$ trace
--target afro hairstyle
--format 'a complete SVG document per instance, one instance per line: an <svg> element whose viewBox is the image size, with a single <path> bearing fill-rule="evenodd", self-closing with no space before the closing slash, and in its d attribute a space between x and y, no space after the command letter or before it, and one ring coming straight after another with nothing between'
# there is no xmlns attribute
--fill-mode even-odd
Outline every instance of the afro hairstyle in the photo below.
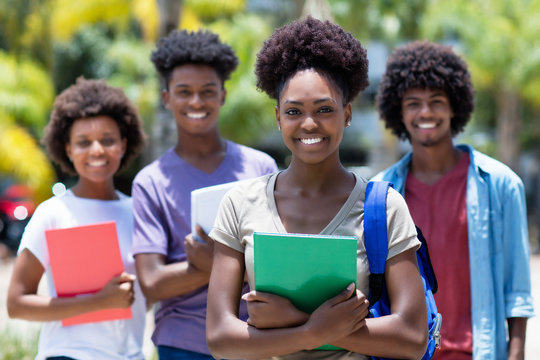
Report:
<svg viewBox="0 0 540 360"><path fill-rule="evenodd" d="M474 90L466 63L463 59L453 52L451 47L424 41L415 41L395 49L387 60L386 69L379 86L376 98L377 108L381 117L385 124L396 136L402 139L408 139L409 135L402 121L402 99L405 92L409 89L416 88L434 90L444 90L448 96L454 116L451 120L451 130L453 135L461 132L469 120L474 107Z"/></svg>
<svg viewBox="0 0 540 360"><path fill-rule="evenodd" d="M67 88L56 98L49 123L46 127L42 142L45 146L52 160L58 164L64 172L73 175L77 174L73 165L67 155L65 146L69 141L71 127L76 120L101 116L108 116L115 120L119 128L122 138L127 139L126 151L121 161L119 170L123 169L139 153L145 142L145 135L143 131L140 118L135 107L120 88L111 87L103 80L86 79L79 77L74 85Z"/></svg>
<svg viewBox="0 0 540 360"><path fill-rule="evenodd" d="M235 70L238 64L238 59L233 50L230 46L221 42L218 35L206 30L200 30L196 32L189 32L185 30L180 31L174 30L167 36L160 39L156 50L151 53L151 60L162 79L164 83L164 89L167 89L171 74L176 67L186 64L194 64L207 65L213 67L223 83L229 78L231 73Z"/></svg>
<svg viewBox="0 0 540 360"><path fill-rule="evenodd" d="M257 56L255 73L257 77L257 87L279 102L279 96L287 80L298 71L312 68L330 77L341 91L345 103L351 102L361 90L365 89L369 84L367 75L368 69L367 53L358 40L339 26L328 21L320 21L309 16L305 19L295 21L274 31L270 38L265 41Z"/></svg>

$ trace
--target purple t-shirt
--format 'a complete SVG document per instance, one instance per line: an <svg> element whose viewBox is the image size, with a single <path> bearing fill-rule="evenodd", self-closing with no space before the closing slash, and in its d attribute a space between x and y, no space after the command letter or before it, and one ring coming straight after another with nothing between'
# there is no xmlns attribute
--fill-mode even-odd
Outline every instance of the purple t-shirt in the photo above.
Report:
<svg viewBox="0 0 540 360"><path fill-rule="evenodd" d="M191 232L191 220L190 216L191 190L233 181L257 177L277 171L277 165L270 156L260 151L228 141L226 154L222 162L212 174L206 173L192 166L177 155L172 148L156 160L141 170L134 179L132 193L134 216L133 253L157 253L166 255L166 263L186 261L186 256L183 243L185 236ZM155 315L155 328L152 338L155 345L163 345L202 353L210 354L206 344L205 324L206 316L207 285L188 294L161 301ZM244 303L239 314L246 320L247 314Z"/></svg>

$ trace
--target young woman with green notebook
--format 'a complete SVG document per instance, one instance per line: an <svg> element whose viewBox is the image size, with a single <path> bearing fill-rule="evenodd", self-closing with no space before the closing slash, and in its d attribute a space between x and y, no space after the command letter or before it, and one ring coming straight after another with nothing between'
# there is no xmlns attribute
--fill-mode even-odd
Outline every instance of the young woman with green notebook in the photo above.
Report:
<svg viewBox="0 0 540 360"><path fill-rule="evenodd" d="M256 72L259 88L277 100L276 119L286 145L292 153L291 163L284 171L249 181L230 191L222 201L216 222L210 236L216 241L207 308L207 343L216 358L335 359L367 359L369 355L406 358L420 358L425 351L427 338L427 321L423 289L416 261L415 251L419 245L415 228L403 199L397 192L390 190L388 196L387 222L389 251L386 273L387 286L392 304L392 315L367 320L368 266L363 240L363 205L367 181L346 170L340 161L339 145L352 117L351 100L368 85L367 75L368 63L365 50L353 36L331 22L324 22L308 17L280 28L266 41L258 55ZM310 314L297 310L288 299L271 294L252 291L241 298L241 290L245 273L252 290L254 283L253 232L321 234L353 236L357 237L357 282L343 288L341 293L325 302ZM250 316L247 323L238 319L237 310L241 300L247 301ZM312 350L325 344L334 345L342 350Z"/></svg>

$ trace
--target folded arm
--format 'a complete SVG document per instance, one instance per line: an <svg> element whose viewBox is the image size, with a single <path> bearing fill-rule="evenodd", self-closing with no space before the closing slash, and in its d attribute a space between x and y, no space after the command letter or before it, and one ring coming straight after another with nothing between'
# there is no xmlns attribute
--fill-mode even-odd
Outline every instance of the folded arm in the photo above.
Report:
<svg viewBox="0 0 540 360"><path fill-rule="evenodd" d="M422 284L417 267L415 254L414 250L409 250L392 258L387 262L386 275L387 286L392 305L392 314L375 319L365 319L366 326L360 328L356 331L332 340L328 338L327 343L355 352L374 356L418 358L424 354L427 343L427 316ZM248 303L249 318L247 323L259 329L295 328L299 329L311 320L311 316L298 310L286 299L276 295L253 291L243 296ZM357 292L358 301L366 301L362 294Z"/></svg>
<svg viewBox="0 0 540 360"><path fill-rule="evenodd" d="M362 296L354 296L354 286L350 287L337 296L327 301L314 312L304 324L293 327L270 329L257 329L238 318L238 305L240 300L245 268L243 254L220 243L216 243L215 248L213 269L210 281L207 311L207 343L213 355L219 358L236 358L255 359L288 354L307 349L312 349L345 336L354 332L365 325L365 317L367 313L367 306Z"/></svg>

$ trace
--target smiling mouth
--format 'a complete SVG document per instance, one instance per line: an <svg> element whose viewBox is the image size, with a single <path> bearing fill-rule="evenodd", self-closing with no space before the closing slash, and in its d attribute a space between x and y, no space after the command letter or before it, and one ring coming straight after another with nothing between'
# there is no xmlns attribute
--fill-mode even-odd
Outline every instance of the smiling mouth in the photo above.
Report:
<svg viewBox="0 0 540 360"><path fill-rule="evenodd" d="M421 129L432 129L436 127L437 126L436 123L430 122L426 122L428 123L421 123L417 124L417 127Z"/></svg>
<svg viewBox="0 0 540 360"><path fill-rule="evenodd" d="M201 119L207 116L208 113L204 112L205 113L186 113L187 117L194 119Z"/></svg>
<svg viewBox="0 0 540 360"><path fill-rule="evenodd" d="M99 161L92 161L88 162L88 165L92 167L100 167L105 166L107 162L105 160L101 160Z"/></svg>
<svg viewBox="0 0 540 360"><path fill-rule="evenodd" d="M304 144L306 145L310 145L322 142L323 140L323 138L319 138L321 137L317 138L300 138L299 141Z"/></svg>

